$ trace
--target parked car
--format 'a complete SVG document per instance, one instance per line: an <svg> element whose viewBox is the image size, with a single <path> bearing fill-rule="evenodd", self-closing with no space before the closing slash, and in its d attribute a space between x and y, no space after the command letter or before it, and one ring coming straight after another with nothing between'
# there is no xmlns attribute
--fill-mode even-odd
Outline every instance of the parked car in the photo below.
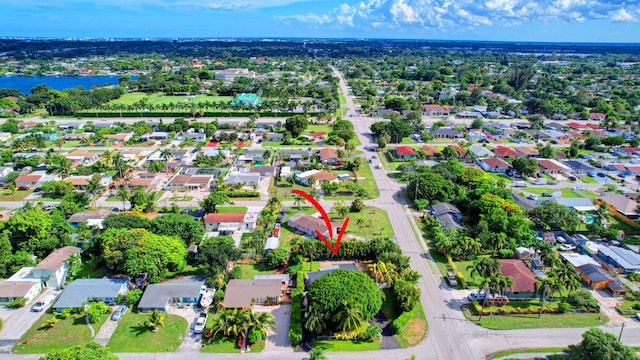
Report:
<svg viewBox="0 0 640 360"><path fill-rule="evenodd" d="M572 188L574 191L579 190L584 190L584 187L582 186L576 186Z"/></svg>
<svg viewBox="0 0 640 360"><path fill-rule="evenodd" d="M447 275L447 280L452 287L457 287L457 280L455 276L452 272L448 272Z"/></svg>
<svg viewBox="0 0 640 360"><path fill-rule="evenodd" d="M190 208L187 208L182 210L181 209L180 214L189 214L193 212L194 211Z"/></svg>
<svg viewBox="0 0 640 360"><path fill-rule="evenodd" d="M35 188L34 191L35 193L43 191L42 190L42 189L38 187L39 188Z"/></svg>
<svg viewBox="0 0 640 360"><path fill-rule="evenodd" d="M197 210L191 213L191 215L195 218L200 218L202 217L207 213L203 210Z"/></svg>
<svg viewBox="0 0 640 360"><path fill-rule="evenodd" d="M52 301L53 303L54 297L51 295L47 295L35 302L31 308L31 311L40 312L44 310Z"/></svg>
<svg viewBox="0 0 640 360"><path fill-rule="evenodd" d="M576 246L569 244L564 244L559 247L560 252L561 251L568 251L575 250L576 248Z"/></svg>
<svg viewBox="0 0 640 360"><path fill-rule="evenodd" d="M30 190L30 187L28 186L20 186L16 189L19 190Z"/></svg>
<svg viewBox="0 0 640 360"><path fill-rule="evenodd" d="M202 312L198 317L196 321L196 323L194 327L194 333L198 334L203 332L204 329L207 321L208 316L208 312Z"/></svg>
<svg viewBox="0 0 640 360"><path fill-rule="evenodd" d="M124 314L127 310L128 309L127 306L123 305L118 305L112 314L111 318L113 321L117 321L121 319Z"/></svg>
<svg viewBox="0 0 640 360"><path fill-rule="evenodd" d="M544 192L540 195L543 197L552 197L554 196L550 193Z"/></svg>
<svg viewBox="0 0 640 360"><path fill-rule="evenodd" d="M473 292L468 296L468 300L471 301L473 300L480 301L484 300L486 298L486 294L483 293Z"/></svg>
<svg viewBox="0 0 640 360"><path fill-rule="evenodd" d="M635 318L640 321L640 313L636 313Z"/></svg>
<svg viewBox="0 0 640 360"><path fill-rule="evenodd" d="M113 209L112 207L112 212L120 212L120 209L116 207L114 207Z"/></svg>
<svg viewBox="0 0 640 360"><path fill-rule="evenodd" d="M537 197L533 194L529 194L527 198L530 200L537 200Z"/></svg>

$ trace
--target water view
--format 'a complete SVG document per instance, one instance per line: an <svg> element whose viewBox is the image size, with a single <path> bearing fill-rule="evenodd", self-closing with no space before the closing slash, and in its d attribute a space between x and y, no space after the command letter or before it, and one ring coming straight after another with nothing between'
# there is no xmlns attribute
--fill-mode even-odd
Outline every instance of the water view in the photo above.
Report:
<svg viewBox="0 0 640 360"><path fill-rule="evenodd" d="M29 94L31 89L39 85L43 84L53 89L62 90L79 86L89 89L93 86L109 84L118 84L120 76L0 76L0 88L9 88L16 89L25 94Z"/></svg>

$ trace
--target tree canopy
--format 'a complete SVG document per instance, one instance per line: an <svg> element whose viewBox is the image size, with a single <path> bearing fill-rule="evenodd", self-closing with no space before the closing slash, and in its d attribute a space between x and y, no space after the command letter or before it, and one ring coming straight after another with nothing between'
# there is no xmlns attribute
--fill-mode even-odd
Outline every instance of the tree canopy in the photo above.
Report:
<svg viewBox="0 0 640 360"><path fill-rule="evenodd" d="M177 236L181 238L186 245L199 242L203 237L205 230L202 222L196 220L193 216L185 214L168 213L157 217L150 222L149 230L155 234L167 236Z"/></svg>
<svg viewBox="0 0 640 360"><path fill-rule="evenodd" d="M592 328L583 334L583 339L581 343L575 345L571 345L565 350L570 360L634 360L639 359L631 348L621 343L614 335L605 332L597 328Z"/></svg>
<svg viewBox="0 0 640 360"><path fill-rule="evenodd" d="M214 279L220 274L225 273L228 262L237 260L240 256L240 252L236 247L233 238L226 236L219 236L221 237L208 238L202 242L198 249L198 257L203 267L203 271L208 280Z"/></svg>
<svg viewBox="0 0 640 360"><path fill-rule="evenodd" d="M110 352L109 349L95 342L89 342L89 343L59 350L55 350L40 358L40 360L118 360L118 357Z"/></svg>
<svg viewBox="0 0 640 360"><path fill-rule="evenodd" d="M285 122L285 126L286 130L290 132L293 137L297 137L301 135L304 130L308 127L309 123L308 119L302 115L294 115L293 117L287 118Z"/></svg>
<svg viewBox="0 0 640 360"><path fill-rule="evenodd" d="M341 312L345 303L351 304L359 309L362 315L363 320L367 320L374 316L381 308L383 300L383 294L377 287L376 282L363 272L357 272L346 270L337 270L333 272L322 276L313 282L309 288L308 296L309 306L309 311L317 315L326 314L337 314ZM323 319L326 328L331 329L338 329L337 319L327 317Z"/></svg>
<svg viewBox="0 0 640 360"><path fill-rule="evenodd" d="M554 202L548 202L536 207L528 212L528 216L533 222L542 227L554 230L563 230L568 232L572 232L576 230L580 223L580 216L576 210Z"/></svg>

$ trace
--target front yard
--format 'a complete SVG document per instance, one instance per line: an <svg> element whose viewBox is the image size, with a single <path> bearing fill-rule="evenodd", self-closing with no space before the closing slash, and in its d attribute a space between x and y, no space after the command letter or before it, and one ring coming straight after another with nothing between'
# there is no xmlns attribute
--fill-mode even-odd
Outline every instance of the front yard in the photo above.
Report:
<svg viewBox="0 0 640 360"><path fill-rule="evenodd" d="M118 326L110 340L107 346L114 352L175 352L184 339L188 326L187 322L184 318L174 315L166 315L164 322L164 327L160 327L158 332L155 333L149 330L144 324L147 320L149 314L141 313L127 312L119 322Z"/></svg>
<svg viewBox="0 0 640 360"><path fill-rule="evenodd" d="M17 190L13 192L11 192L7 190L2 191L0 194L0 202L8 202L21 201L25 199L25 198L33 193L33 189L29 190Z"/></svg>
<svg viewBox="0 0 640 360"><path fill-rule="evenodd" d="M89 328L86 323L85 315L73 315L66 319L59 319L53 328L47 329L43 326L48 320L54 318L54 314L47 312L42 315L34 324L22 337L12 350L13 354L43 354L55 350L59 350L78 345L83 345L91 341L93 337ZM104 314L97 323L92 325L96 332L105 322L110 314Z"/></svg>
<svg viewBox="0 0 640 360"><path fill-rule="evenodd" d="M374 207L365 206L360 212L349 212L347 216L349 219L349 223L345 232L346 234L350 234L359 237L366 238L381 237L388 238L393 236L393 232L390 221L387 214L384 210ZM328 215L334 222L343 223L344 221L335 210L331 210ZM351 204L345 204L345 206L349 206Z"/></svg>

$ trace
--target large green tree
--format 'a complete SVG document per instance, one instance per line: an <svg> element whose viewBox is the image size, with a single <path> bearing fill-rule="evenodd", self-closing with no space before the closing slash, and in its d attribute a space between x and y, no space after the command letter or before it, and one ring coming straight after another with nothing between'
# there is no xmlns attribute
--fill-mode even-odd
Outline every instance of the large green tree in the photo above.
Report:
<svg viewBox="0 0 640 360"><path fill-rule="evenodd" d="M536 173L538 168L538 164L536 160L528 158L521 157L513 160L512 165L514 170L526 176L532 176Z"/></svg>
<svg viewBox="0 0 640 360"><path fill-rule="evenodd" d="M207 197L200 201L200 205L206 213L216 213L217 206L221 205L230 204L232 203L228 196L219 192L215 191L210 193Z"/></svg>
<svg viewBox="0 0 640 360"><path fill-rule="evenodd" d="M202 222L196 220L193 216L189 215L172 213L168 213L157 217L150 222L149 230L155 234L169 236L179 236L187 245L189 244L196 243L201 241L205 231L205 229Z"/></svg>
<svg viewBox="0 0 640 360"><path fill-rule="evenodd" d="M573 360L637 360L638 358L633 350L629 347L621 343L614 335L605 332L597 328L592 328L583 334L583 339L581 343L575 345L571 345L565 351L568 355L568 359Z"/></svg>
<svg viewBox="0 0 640 360"><path fill-rule="evenodd" d="M297 137L301 135L305 131L309 124L308 120L305 116L301 115L294 115L293 117L287 118L285 122L285 126L286 130L290 132L293 137Z"/></svg>
<svg viewBox="0 0 640 360"><path fill-rule="evenodd" d="M117 271L122 271L130 275L135 275L147 272L150 282L154 283L166 278L169 273L181 270L185 266L186 248L182 240L174 236L163 236L154 234L144 229L108 229L100 236L103 258L108 268Z"/></svg>
<svg viewBox="0 0 640 360"><path fill-rule="evenodd" d="M576 230L580 223L580 216L576 210L554 202L548 202L536 207L528 212L528 216L534 223L540 227L555 230L563 230L568 232L572 232Z"/></svg>
<svg viewBox="0 0 640 360"><path fill-rule="evenodd" d="M198 249L198 257L205 275L209 281L214 280L218 275L226 273L227 265L229 261L234 261L240 258L240 252L236 247L233 238L226 236L219 236L221 237L210 238L203 240ZM215 281L210 282L215 284Z"/></svg>
<svg viewBox="0 0 640 360"><path fill-rule="evenodd" d="M309 311L320 316L327 315L323 319L324 327L334 330L342 330L343 326L342 320L325 314L338 314L344 306L345 302L350 304L362 314L362 319L366 321L374 316L381 309L383 298L383 294L378 288L374 280L369 277L366 273L343 270L336 270L317 279L310 285L307 297L309 304ZM358 288L358 292L353 290Z"/></svg>

